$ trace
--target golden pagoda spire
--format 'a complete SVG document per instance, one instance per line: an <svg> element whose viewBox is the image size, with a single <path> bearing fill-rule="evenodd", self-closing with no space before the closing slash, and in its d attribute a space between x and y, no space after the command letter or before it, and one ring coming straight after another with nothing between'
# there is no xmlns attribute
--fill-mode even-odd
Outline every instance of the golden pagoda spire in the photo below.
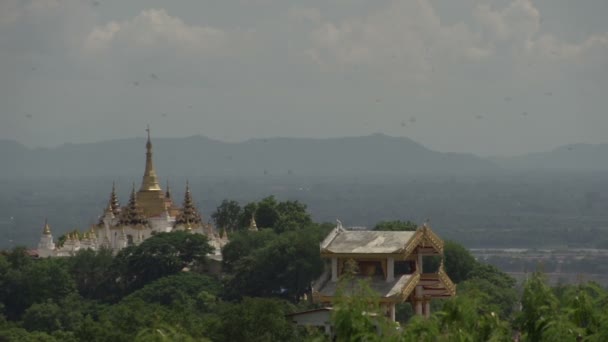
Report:
<svg viewBox="0 0 608 342"><path fill-rule="evenodd" d="M153 163L153 156L149 124L146 129L147 133L146 154L146 161L145 172L143 177L141 186L140 191L159 191L161 190Z"/></svg>
<svg viewBox="0 0 608 342"><path fill-rule="evenodd" d="M202 219L194 202L192 198L191 192L189 187L189 183L187 180L186 185L186 189L183 203L180 214L176 217L175 226L182 224L184 225L187 224L202 225Z"/></svg>
<svg viewBox="0 0 608 342"><path fill-rule="evenodd" d="M122 209L120 216L119 215L118 225L135 226L139 224L146 226L149 222L138 205L137 200L135 189L135 184L133 184L132 189L129 200L129 202L126 207Z"/></svg>
<svg viewBox="0 0 608 342"><path fill-rule="evenodd" d="M115 182L113 181L112 185L112 189L110 197L108 204L108 209L111 209L112 213L116 216L119 214L120 210L120 206L117 195L116 196Z"/></svg>
<svg viewBox="0 0 608 342"><path fill-rule="evenodd" d="M50 227L48 223L48 221L45 217L45 223L43 231L44 236L45 235L51 235L51 232Z"/></svg>
<svg viewBox="0 0 608 342"><path fill-rule="evenodd" d="M167 180L166 185L166 189L165 198L169 200L173 199L171 194L169 180Z"/></svg>
<svg viewBox="0 0 608 342"><path fill-rule="evenodd" d="M249 230L252 231L258 231L257 222L256 224L255 218L255 214L252 214L252 216L250 222Z"/></svg>

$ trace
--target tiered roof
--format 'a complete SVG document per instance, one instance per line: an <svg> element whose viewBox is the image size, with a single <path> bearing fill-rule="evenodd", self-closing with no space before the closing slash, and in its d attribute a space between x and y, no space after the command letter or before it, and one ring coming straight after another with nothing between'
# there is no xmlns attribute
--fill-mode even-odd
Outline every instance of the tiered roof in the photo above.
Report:
<svg viewBox="0 0 608 342"><path fill-rule="evenodd" d="M147 225L148 221L142 210L138 207L135 190L135 186L133 185L128 205L122 209L117 224L119 226L128 226Z"/></svg>
<svg viewBox="0 0 608 342"><path fill-rule="evenodd" d="M175 226L180 225L188 225L188 224L196 226L198 225L202 225L202 218L197 209L192 197L189 186L189 182L186 185L186 190L182 207L180 214L176 217Z"/></svg>

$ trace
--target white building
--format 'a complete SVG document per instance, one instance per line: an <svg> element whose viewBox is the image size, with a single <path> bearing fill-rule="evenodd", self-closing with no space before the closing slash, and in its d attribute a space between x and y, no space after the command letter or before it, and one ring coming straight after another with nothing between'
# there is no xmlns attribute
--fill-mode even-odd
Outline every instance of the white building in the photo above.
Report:
<svg viewBox="0 0 608 342"><path fill-rule="evenodd" d="M148 139L146 145L146 164L141 186L136 193L134 184L126 207L120 207L114 183L107 206L97 225L93 225L89 230L83 233L79 232L68 233L65 240L61 245L54 243L50 227L46 222L38 247L38 255L42 257L69 256L81 249L92 249L109 248L116 252L130 245L137 245L155 233L183 230L193 233L203 234L207 236L210 244L214 249L214 259L221 258L221 248L228 242L226 232L220 233L210 224L204 223L193 200L189 185L186 183L186 190L182 206L178 207L174 205L169 188L165 192L161 189L153 163L152 145L148 128Z"/></svg>

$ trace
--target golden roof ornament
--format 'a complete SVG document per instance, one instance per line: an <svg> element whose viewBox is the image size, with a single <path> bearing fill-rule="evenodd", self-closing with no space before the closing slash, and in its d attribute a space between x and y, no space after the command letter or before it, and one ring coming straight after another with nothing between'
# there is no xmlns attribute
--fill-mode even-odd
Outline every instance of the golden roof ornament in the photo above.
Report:
<svg viewBox="0 0 608 342"><path fill-rule="evenodd" d="M120 206L118 198L116 194L115 183L114 181L112 184L112 189L109 202L108 204L112 211L112 212L115 216L119 214L120 210Z"/></svg>
<svg viewBox="0 0 608 342"><path fill-rule="evenodd" d="M169 181L167 179L166 186L166 190L165 197L167 200L171 200L172 199L172 195L171 194Z"/></svg>
<svg viewBox="0 0 608 342"><path fill-rule="evenodd" d="M257 222L256 224L255 218L255 214L252 214L250 222L249 229L251 231L258 231Z"/></svg>
<svg viewBox="0 0 608 342"><path fill-rule="evenodd" d="M124 226L135 226L140 224L145 226L149 223L143 212L138 205L137 200L135 189L135 184L133 184L132 189L129 200L129 202L126 207L122 209L120 214L119 219L117 224Z"/></svg>
<svg viewBox="0 0 608 342"><path fill-rule="evenodd" d="M202 218L197 209L192 197L188 181L187 180L183 204L180 212L177 216L174 226L180 225L184 225L188 223L196 225L202 225Z"/></svg>
<svg viewBox="0 0 608 342"><path fill-rule="evenodd" d="M153 163L153 158L152 145L150 135L150 128L148 124L146 131L147 132L146 155L146 163L145 170L141 186L140 191L161 191L156 172Z"/></svg>
<svg viewBox="0 0 608 342"><path fill-rule="evenodd" d="M45 224L43 230L43 234L46 235L51 235L51 230L47 219L45 219Z"/></svg>

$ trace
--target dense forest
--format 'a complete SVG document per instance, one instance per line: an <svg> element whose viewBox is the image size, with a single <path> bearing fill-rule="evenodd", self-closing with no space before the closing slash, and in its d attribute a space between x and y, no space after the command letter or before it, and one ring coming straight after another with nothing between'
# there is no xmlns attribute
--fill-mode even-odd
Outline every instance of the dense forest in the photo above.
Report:
<svg viewBox="0 0 608 342"><path fill-rule="evenodd" d="M298 328L286 318L286 314L315 307L310 301L310 285L322 272L324 264L319 255L319 242L333 226L314 222L305 205L295 201L280 201L269 197L257 202L252 202L243 207L232 201L224 201L213 214L214 220L229 231L231 242L223 249L222 273L210 272L212 261L207 258L210 247L204 236L182 232L160 233L135 246L131 246L114 255L110 250L84 250L69 258L34 259L20 246L0 254L0 341L325 341L329 339L317 330ZM364 282L355 284L360 290L360 296L342 297L335 305L332 320L338 341L510 341L515 334L527 341L572 341L580 338L589 341L608 341L608 292L592 282L551 288L543 280L542 274L536 272L521 286L495 267L479 262L459 243L447 241L445 245L445 268L452 280L458 284L457 297L447 300L438 300L432 304L434 312L430 319L414 318L408 302L399 306L397 316L401 326L395 326L382 317L366 314L374 311L378 304ZM375 229L413 229L411 222L379 222ZM253 211L261 229L257 232L244 229ZM347 274L340 282L352 286L353 281Z"/></svg>

